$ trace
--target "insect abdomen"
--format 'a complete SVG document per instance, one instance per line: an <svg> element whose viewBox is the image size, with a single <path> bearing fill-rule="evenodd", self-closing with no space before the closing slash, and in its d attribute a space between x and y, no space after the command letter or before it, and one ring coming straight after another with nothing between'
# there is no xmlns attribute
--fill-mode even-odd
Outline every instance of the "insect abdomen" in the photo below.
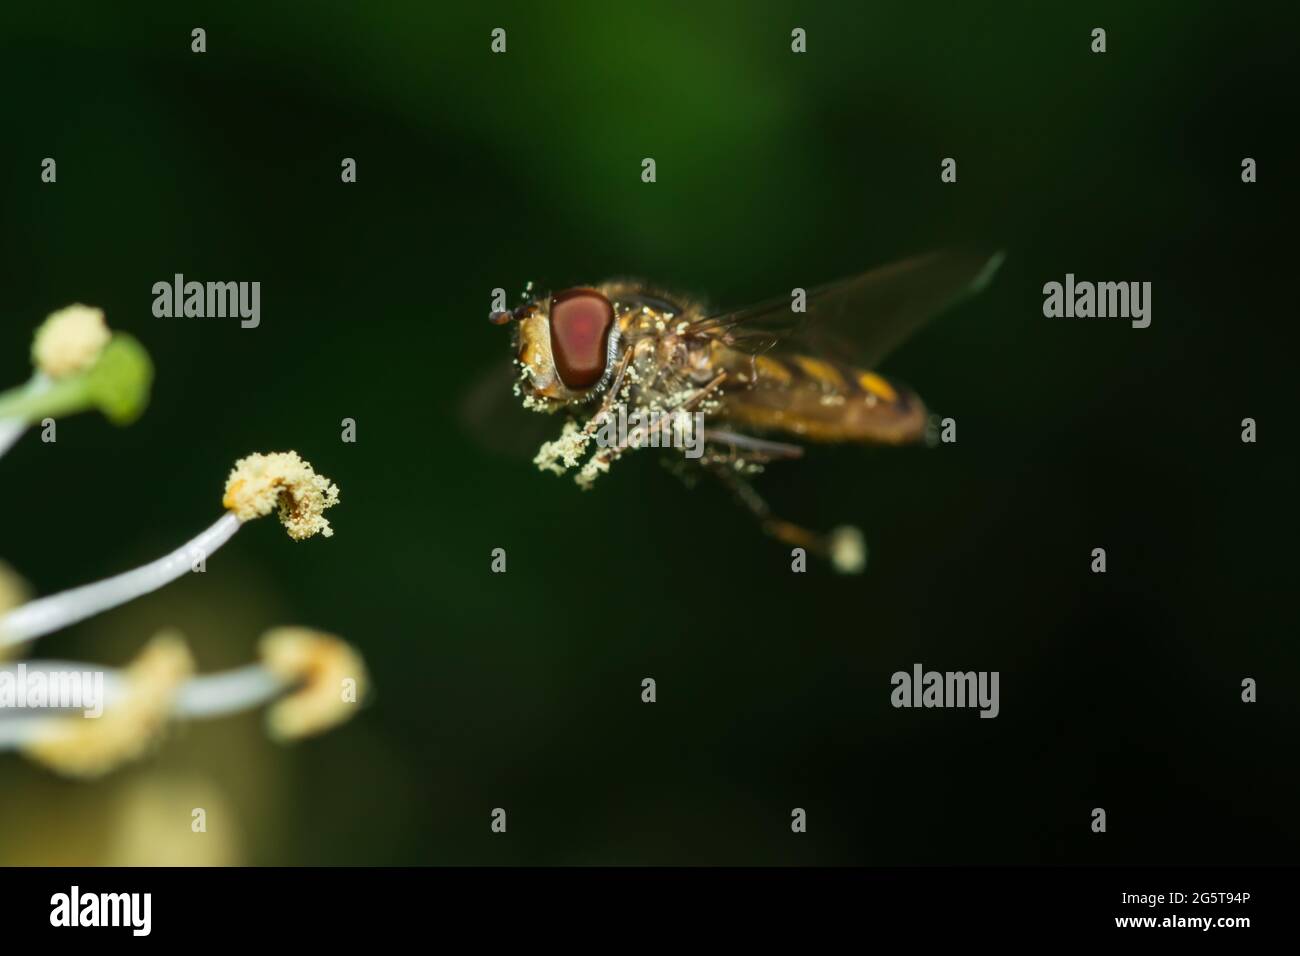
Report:
<svg viewBox="0 0 1300 956"><path fill-rule="evenodd" d="M914 393L872 372L828 360L793 353L782 355L761 355L744 359L749 374L740 376L746 387L727 393L726 411L735 421L765 430L778 430L812 440L830 442L853 441L896 443L916 441L924 434L926 417L924 405Z"/></svg>

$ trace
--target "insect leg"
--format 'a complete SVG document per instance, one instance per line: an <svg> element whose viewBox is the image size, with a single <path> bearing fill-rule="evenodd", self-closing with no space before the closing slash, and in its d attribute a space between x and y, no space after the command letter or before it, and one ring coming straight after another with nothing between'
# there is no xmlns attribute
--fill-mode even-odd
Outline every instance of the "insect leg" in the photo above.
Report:
<svg viewBox="0 0 1300 956"><path fill-rule="evenodd" d="M591 417L584 427L583 434L588 435L593 434L603 422L610 412L617 400L625 373L632 357L633 350L629 348L625 351L612 379L610 387L606 393L597 412Z"/></svg>
<svg viewBox="0 0 1300 956"><path fill-rule="evenodd" d="M608 471L613 462L619 459L623 453L631 447L639 447L642 441L650 435L651 424L641 424L615 444L611 444L596 451L580 469L574 481L582 488L589 488L598 476ZM723 371L707 384L673 406L663 414L673 415L689 409L698 404L713 390L725 380L726 375ZM615 394L613 390L602 405L602 409L588 423L584 433L593 434L608 414L606 406L612 407L611 396ZM620 377L625 366L619 370Z"/></svg>
<svg viewBox="0 0 1300 956"><path fill-rule="evenodd" d="M719 429L707 429L704 433L705 440L728 445L736 449L743 449L753 452L767 460L801 458L805 450L801 446L761 439L750 436Z"/></svg>
<svg viewBox="0 0 1300 956"><path fill-rule="evenodd" d="M603 448L594 455L590 466L600 471L607 470L608 466L630 447L638 444L649 435L651 424L642 424L632 431L625 442ZM708 394L725 380L727 373L723 372L672 408L673 412L689 410L703 400ZM594 427L590 426L594 432Z"/></svg>
<svg viewBox="0 0 1300 956"><path fill-rule="evenodd" d="M705 385L687 399L677 405L674 410L688 410L698 404L712 391L720 385L727 377L727 372L723 371L717 375Z"/></svg>
<svg viewBox="0 0 1300 956"><path fill-rule="evenodd" d="M841 526L825 534L819 533L780 518L772 513L770 507L747 480L732 469L724 466L715 466L708 469L729 487L739 502L754 515L765 533L792 547L799 547L830 561L836 570L842 573L860 573L865 566L866 548L859 530L851 526Z"/></svg>

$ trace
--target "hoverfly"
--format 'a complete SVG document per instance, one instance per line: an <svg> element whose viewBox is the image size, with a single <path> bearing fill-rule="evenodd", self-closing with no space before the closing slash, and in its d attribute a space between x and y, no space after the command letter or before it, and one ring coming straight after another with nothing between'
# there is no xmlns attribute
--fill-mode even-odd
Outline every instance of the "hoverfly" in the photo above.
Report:
<svg viewBox="0 0 1300 956"><path fill-rule="evenodd" d="M598 441L616 416L634 409L634 419L682 422L684 414L703 424L702 451L694 464L723 481L773 538L830 559L839 571L860 571L866 555L860 532L850 526L819 534L775 515L748 480L768 463L802 457L802 442L909 444L924 439L929 421L924 404L913 391L874 372L877 363L924 321L988 283L1003 256L936 251L808 291L800 304L799 292L736 311L713 313L692 299L624 279L541 294L528 287L517 309L490 313L492 324L513 326L517 374L515 393L534 411L567 413L568 420L560 437L543 445L534 463L562 475L572 469L584 489L627 451L646 444L646 428L613 440Z"/></svg>

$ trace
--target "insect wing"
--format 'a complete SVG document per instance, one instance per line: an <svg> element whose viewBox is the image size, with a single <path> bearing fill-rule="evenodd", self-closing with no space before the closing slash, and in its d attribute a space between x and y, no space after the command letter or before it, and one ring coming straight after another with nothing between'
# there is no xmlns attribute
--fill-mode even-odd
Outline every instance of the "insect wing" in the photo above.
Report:
<svg viewBox="0 0 1300 956"><path fill-rule="evenodd" d="M1001 252L992 255L955 251L940 251L901 261L809 291L804 313L794 312L792 297L782 297L729 313L705 318L694 324L690 332L718 337L737 350L759 355L776 348L838 358L864 368L873 368L929 319L986 286L1004 258Z"/></svg>
<svg viewBox="0 0 1300 956"><path fill-rule="evenodd" d="M564 419L523 409L520 398L514 391L520 377L518 367L506 362L491 365L478 374L460 395L456 411L456 418L461 430L481 449L493 455L521 460L531 459L543 442L557 435Z"/></svg>

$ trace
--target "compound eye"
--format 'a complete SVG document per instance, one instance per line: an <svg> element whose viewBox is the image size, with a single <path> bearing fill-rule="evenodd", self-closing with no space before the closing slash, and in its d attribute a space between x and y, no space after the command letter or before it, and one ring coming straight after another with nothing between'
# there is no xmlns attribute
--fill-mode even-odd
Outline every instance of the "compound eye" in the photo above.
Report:
<svg viewBox="0 0 1300 956"><path fill-rule="evenodd" d="M550 332L553 357L558 375L565 385L572 389L586 389L597 383L605 372L609 335L614 323L614 311L609 299L594 289L577 288L558 293L552 297L550 311Z"/></svg>

